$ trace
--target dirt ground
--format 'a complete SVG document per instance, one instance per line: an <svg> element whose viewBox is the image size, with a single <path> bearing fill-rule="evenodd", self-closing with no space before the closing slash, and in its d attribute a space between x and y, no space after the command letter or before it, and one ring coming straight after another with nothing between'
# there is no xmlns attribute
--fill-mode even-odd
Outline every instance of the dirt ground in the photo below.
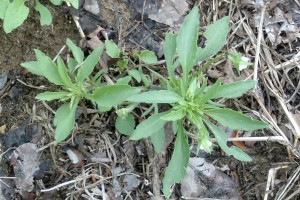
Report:
<svg viewBox="0 0 300 200"><path fill-rule="evenodd" d="M35 100L35 96L46 89L52 91L58 89L42 78L28 73L20 67L20 63L35 60L34 49L39 49L52 58L56 56L65 44L67 38L72 39L76 44L80 44L81 37L73 21L72 15L77 15L85 34L89 34L99 26L105 29L109 38L114 40L124 51L148 49L154 51L159 58L163 60L161 43L166 31L177 29L156 21L148 7L163 7L163 1L112 0L114 1L99 0L100 15L95 15L81 7L78 12L65 6L57 7L48 5L53 15L53 25L40 27L38 14L33 11L23 25L8 35L0 28L0 83L2 77L7 76L7 80L0 90L0 132L1 136L0 199L138 199L163 199L160 181L171 155L172 144L166 149L165 156L156 155L149 140L132 141L117 132L114 123L116 116L115 112L101 113L88 103L88 114L83 114L84 107L78 110L77 125L72 138L55 146L51 143L54 139L53 110L57 109L61 102L50 102L46 104ZM205 162L213 165L218 172L215 179L220 176L224 182L218 186L210 184L211 180L201 180L206 187L218 191L212 194L193 196L183 183L176 185L170 199L243 199L247 200L258 199L299 199L299 152L298 138L300 122L299 68L300 8L298 1L273 0L266 6L266 10L262 11L262 1L187 1L189 10L194 4L200 7L201 25L200 34L204 28L215 20L229 14L231 19L230 30L227 43L222 51L226 51L233 48L249 57L252 63L259 59L258 79L261 92L260 98L250 93L236 100L225 101L228 107L250 113L265 116L261 119L271 124L271 129L253 132L239 132L238 136L231 133L230 137L267 137L264 141L254 140L243 142L232 142L245 151L253 158L253 162L241 162L227 156L216 146L212 154L201 153L197 155L192 153L191 157L205 158ZM246 68L239 76L230 63L222 59L219 63L210 67L206 72L211 81L223 76L224 83L253 77L254 67ZM10 157L15 150L26 153L30 169L39 166L37 172L25 182L27 191L17 186L15 179L6 177L22 177ZM70 151L77 153L83 158L83 162L77 165L71 162ZM270 21L260 24L261 12ZM61 55L64 59L68 58L68 53L65 49ZM116 73L113 68L108 74L112 78ZM278 33L276 40L271 40L274 32ZM222 187L231 186L229 190L222 191ZM282 138L287 138L290 143L283 142ZM164 70L163 65L154 69ZM277 142L271 138L277 136ZM183 193L191 195L184 197ZM230 196L231 191L236 195ZM180 23L180 19L173 24ZM191 137L191 144L195 143ZM263 32L258 32L261 27Z"/></svg>

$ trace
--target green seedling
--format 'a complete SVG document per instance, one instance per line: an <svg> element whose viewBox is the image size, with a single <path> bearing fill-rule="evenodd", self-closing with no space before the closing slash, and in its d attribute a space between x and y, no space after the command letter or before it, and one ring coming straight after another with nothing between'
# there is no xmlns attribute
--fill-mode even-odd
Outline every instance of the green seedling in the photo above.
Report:
<svg viewBox="0 0 300 200"><path fill-rule="evenodd" d="M71 40L67 39L67 46L71 49L73 56L68 62L67 67L61 57L58 57L56 63L52 61L49 57L39 50L35 50L37 60L20 64L30 72L37 75L44 76L47 80L61 88L60 91L52 92L47 92L41 93L36 96L36 99L46 101L59 100L65 102L55 113L54 126L56 126L55 133L55 140L57 143L62 141L68 137L75 126L75 116L76 110L81 99L86 99L91 101L97 105L100 111L109 111L111 108L123 103L129 97L138 93L140 89L130 87L129 85L120 83L112 85L101 83L101 71L92 76L93 71L99 60L104 48L103 45L97 48L84 60L84 54L81 49L74 44Z"/></svg>
<svg viewBox="0 0 300 200"><path fill-rule="evenodd" d="M179 183L185 175L190 154L187 131L192 132L198 140L198 150L202 149L209 153L214 149L210 137L211 132L216 139L218 144L227 155L231 155L237 159L243 161L251 161L251 157L236 146L227 147L227 135L217 126L215 122L231 129L248 131L267 128L268 124L253 119L239 112L223 107L225 106L213 101L220 98L230 99L239 97L254 87L257 82L251 80L222 84L219 79L212 85L208 86L208 80L202 72L208 66L205 63L200 70L192 72L192 70L197 63L205 61L211 63L210 61L206 61L209 57L216 53L224 46L228 32L229 26L229 17L225 17L208 26L204 34L207 41L204 48L197 47L199 24L199 16L198 9L196 6L186 18L178 34L167 33L163 45L164 54L168 73L168 77L164 78L156 73L161 79L163 89L147 91L131 96L127 100L134 103L143 103L152 104L151 108L157 108L154 113L135 128L131 127L126 127L126 133L131 133L130 140L137 140L150 137L156 151L159 152L162 146L165 137L164 128L167 121L173 123L173 130L176 137L173 154L165 173L163 181L163 192L165 196L169 197L171 193L171 188L175 183ZM132 117L128 113L132 108L120 111L123 115L125 121L128 120L127 126L134 125ZM158 104L168 104L171 108L164 112L158 112ZM241 59L240 55L230 54L231 58L238 65ZM176 69L183 72L181 76L175 74Z"/></svg>
<svg viewBox="0 0 300 200"><path fill-rule="evenodd" d="M29 7L25 5L25 2L29 1L29 4L33 5L34 10L40 13L40 24L43 25L50 25L52 22L52 16L48 8L41 4L39 0L11 0L13 1L7 0L0 0L0 17L3 21L3 28L6 33L10 33L11 32L18 27L23 24L23 23L27 18L29 14L30 9L30 5ZM79 5L77 0L50 0L50 2L54 5L60 5L64 2L62 1L68 2L75 8L77 9Z"/></svg>

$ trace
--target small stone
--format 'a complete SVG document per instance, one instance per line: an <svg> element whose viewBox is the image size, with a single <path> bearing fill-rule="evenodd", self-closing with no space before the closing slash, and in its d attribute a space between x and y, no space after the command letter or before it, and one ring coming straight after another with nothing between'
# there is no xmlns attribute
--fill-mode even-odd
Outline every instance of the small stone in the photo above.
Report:
<svg viewBox="0 0 300 200"><path fill-rule="evenodd" d="M99 4L98 4L97 0L86 0L84 4L84 11L85 9L88 13L89 12L94 15L98 16L100 12Z"/></svg>

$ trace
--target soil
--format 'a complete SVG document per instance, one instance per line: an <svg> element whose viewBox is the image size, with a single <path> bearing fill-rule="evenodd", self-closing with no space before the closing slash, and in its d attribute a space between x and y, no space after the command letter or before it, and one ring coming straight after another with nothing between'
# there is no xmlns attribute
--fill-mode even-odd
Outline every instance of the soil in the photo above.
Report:
<svg viewBox="0 0 300 200"><path fill-rule="evenodd" d="M53 140L53 125L52 120L54 116L51 110L42 103L35 100L35 96L46 88L55 90L56 88L40 77L28 73L20 67L20 63L35 59L34 49L38 49L46 53L49 57L54 58L65 44L66 38L72 39L76 44L80 43L80 35L70 16L75 10L69 10L65 7L54 7L49 5L53 18L53 24L49 26L39 26L39 15L35 12L31 12L29 17L23 25L7 35L0 28L0 75L7 75L8 80L0 96L0 128L5 127L1 137L1 153L8 151L2 156L0 172L0 177L12 177L16 175L9 156L15 148L30 142L38 144L39 152L39 172L35 174L33 183L34 189L26 192L27 198L20 194L12 181L8 179L0 179L0 185L2 181L11 186L11 189L0 187L4 195L3 199L105 199L102 194L106 193L106 199L151 199L156 186L160 189L161 185L153 185L153 176L152 166L155 159L153 148L148 141L134 142L116 132L114 121L117 115L112 112L104 114L98 112L92 105L86 104L91 112L83 114L84 106L78 111L76 132L74 138L55 146L50 144ZM246 144L245 151L253 158L252 162L245 163L226 156L216 147L214 153L202 155L208 162L212 163L219 169L229 167L224 172L232 179L242 200L263 199L267 181L270 170L277 167L279 171L275 179L276 185L270 193L269 199L274 199L278 189L286 184L287 180L297 167L297 159L283 144L265 141ZM86 34L90 33L97 25L104 27L110 38L126 49L149 49L155 51L158 56L162 56L160 42L167 27L149 19L145 15L141 24L141 14L136 14L134 1L122 1L118 0L110 1L100 1L101 14L94 16L81 9L79 12L81 17L80 21ZM286 126L288 119L280 114L281 110L272 95L268 100L279 126L285 130L287 136L293 135L291 130ZM67 150L78 151L84 158L82 165L72 165ZM291 41L291 52L283 45L274 50L284 56L297 52L297 41ZM244 97L238 102L260 112L259 107L252 97ZM166 166L166 162L171 156L172 144L166 151L166 155L162 159L158 175L161 179ZM220 72L229 81L228 71L216 67L210 71L210 80L215 80ZM293 113L297 113L297 106L300 100L298 93L291 103L289 108ZM289 72L293 85L297 86L299 79L297 70L293 69ZM270 130L252 132L249 136L267 136L274 135ZM180 184L174 188L173 199L181 199ZM220 4L219 11L221 16L229 11L227 4ZM202 21L210 23L211 16L202 10ZM285 87L286 95L291 96L295 91L294 86ZM52 102L47 104L55 111L61 102ZM236 100L226 102L231 108L238 108ZM232 43L239 44L242 33L238 36L234 36ZM50 188L57 186L61 186L49 192L41 192L41 189ZM254 56L252 47L244 47L250 51L249 55ZM59 185L77 180L76 184ZM67 58L67 52L63 51L62 56ZM206 4L203 8L211 8L210 4ZM151 33L150 39L143 39ZM91 198L91 193L98 194ZM243 74L238 79L247 75ZM299 199L296 195L293 199ZM132 31L135 25L136 30Z"/></svg>

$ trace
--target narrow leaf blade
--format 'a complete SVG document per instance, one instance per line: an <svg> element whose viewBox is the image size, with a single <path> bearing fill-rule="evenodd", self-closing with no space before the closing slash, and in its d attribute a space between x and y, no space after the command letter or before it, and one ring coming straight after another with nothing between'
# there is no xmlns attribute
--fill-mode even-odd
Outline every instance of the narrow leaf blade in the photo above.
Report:
<svg viewBox="0 0 300 200"><path fill-rule="evenodd" d="M251 119L251 118L239 112L230 109L224 108L221 108L217 109L212 109L205 111L205 115L206 114L223 125L232 129L243 130L248 131L260 129L267 128L269 125L261 121Z"/></svg>
<svg viewBox="0 0 300 200"><path fill-rule="evenodd" d="M120 56L120 50L118 46L113 42L109 40L105 40L106 53L112 58L119 58Z"/></svg>
<svg viewBox="0 0 300 200"><path fill-rule="evenodd" d="M234 158L235 158L241 161L252 161L252 158L247 154L237 147L236 146L228 147L226 143L227 143L227 138L226 133L225 133L218 127L207 120L205 120L205 122L208 127L212 132L215 136L219 145L226 154L234 156Z"/></svg>
<svg viewBox="0 0 300 200"><path fill-rule="evenodd" d="M128 98L127 100L132 102L136 102L153 103L173 103L177 102L181 100L181 97L177 94L171 91L165 90L160 90L158 91L153 91L145 92L140 94L134 95Z"/></svg>
<svg viewBox="0 0 300 200"><path fill-rule="evenodd" d="M84 59L84 54L82 50L77 46L73 43L73 41L68 38L66 41L67 46L69 47L72 52L72 54L74 58L77 62L78 63L82 63Z"/></svg>
<svg viewBox="0 0 300 200"><path fill-rule="evenodd" d="M170 76L174 75L174 71L175 69L173 67L174 56L176 51L176 35L172 33L166 33L165 35L165 39L163 43L163 50L166 61L167 68L168 72L169 77Z"/></svg>
<svg viewBox="0 0 300 200"><path fill-rule="evenodd" d="M83 82L84 79L88 78L88 77L93 71L96 65L100 58L100 54L101 55L104 48L104 46L102 45L94 50L84 61L78 71L77 78L78 82Z"/></svg>
<svg viewBox="0 0 300 200"><path fill-rule="evenodd" d="M156 153L160 153L164 144L165 138L165 132L164 127L162 128L158 131L154 133L150 136L150 139L154 147L154 149Z"/></svg>
<svg viewBox="0 0 300 200"><path fill-rule="evenodd" d="M7 8L10 3L10 1L8 0L0 0L0 19L4 19Z"/></svg>
<svg viewBox="0 0 300 200"><path fill-rule="evenodd" d="M54 120L54 125L56 126L55 135L55 141L58 143L62 141L67 138L70 134L75 125L75 115L78 102L78 100L76 100L76 102L72 104L72 105L70 108L70 103L66 104L65 104L59 108L56 112Z"/></svg>
<svg viewBox="0 0 300 200"><path fill-rule="evenodd" d="M139 140L143 138L146 138L157 132L162 128L163 128L166 121L160 119L160 117L164 115L166 113L159 113L154 115L153 115L148 118L137 126L130 138L132 140Z"/></svg>
<svg viewBox="0 0 300 200"><path fill-rule="evenodd" d="M29 12L29 8L24 5L24 4L26 0L14 0L13 2L8 5L7 9L5 14L3 27L5 32L8 33L12 32L13 30L21 25L28 16Z"/></svg>
<svg viewBox="0 0 300 200"><path fill-rule="evenodd" d="M169 197L171 194L171 186L176 183L178 183L182 180L186 173L186 168L188 164L190 153L189 147L182 125L181 125L178 130L178 131L173 152L172 157L165 172L163 180L163 192L166 197Z"/></svg>
<svg viewBox="0 0 300 200"><path fill-rule="evenodd" d="M228 83L221 85L214 95L212 99L223 98L236 98L241 96L248 91L254 87L257 83L258 82L253 80L249 80L245 81L243 80L241 81L237 81L232 83Z"/></svg>
<svg viewBox="0 0 300 200"><path fill-rule="evenodd" d="M108 85L100 87L99 87L94 91L92 95L89 95L85 97L96 102L98 106L98 107L102 107L107 109L109 110L114 106L116 106L120 104L125 101L129 97L136 94L140 91L140 89L131 87L127 85Z"/></svg>
<svg viewBox="0 0 300 200"><path fill-rule="evenodd" d="M21 63L21 66L25 68L30 72L37 75L42 76L44 76L42 68L40 67L40 63L37 61L28 61L30 62Z"/></svg>
<svg viewBox="0 0 300 200"><path fill-rule="evenodd" d="M189 13L185 19L183 24L181 27L177 37L176 46L179 58L179 61L183 69L183 74L188 74L190 71L194 63L193 63L197 50L198 28L199 30L199 9L195 6L190 13Z"/></svg>
<svg viewBox="0 0 300 200"><path fill-rule="evenodd" d="M57 99L60 99L65 97L70 93L66 92L46 92L38 94L35 98L39 100L50 101Z"/></svg>
<svg viewBox="0 0 300 200"><path fill-rule="evenodd" d="M229 23L230 17L226 16L209 25L204 33L205 38L207 39L206 46L203 48L198 48L195 58L195 63L202 61L206 59L212 55L218 52L224 45L225 44L229 28Z"/></svg>
<svg viewBox="0 0 300 200"><path fill-rule="evenodd" d="M52 16L49 10L50 9L48 9L43 5L38 1L40 0L35 0L35 7L34 7L36 11L38 11L40 15L40 23L42 26L45 25L50 25L52 22Z"/></svg>

